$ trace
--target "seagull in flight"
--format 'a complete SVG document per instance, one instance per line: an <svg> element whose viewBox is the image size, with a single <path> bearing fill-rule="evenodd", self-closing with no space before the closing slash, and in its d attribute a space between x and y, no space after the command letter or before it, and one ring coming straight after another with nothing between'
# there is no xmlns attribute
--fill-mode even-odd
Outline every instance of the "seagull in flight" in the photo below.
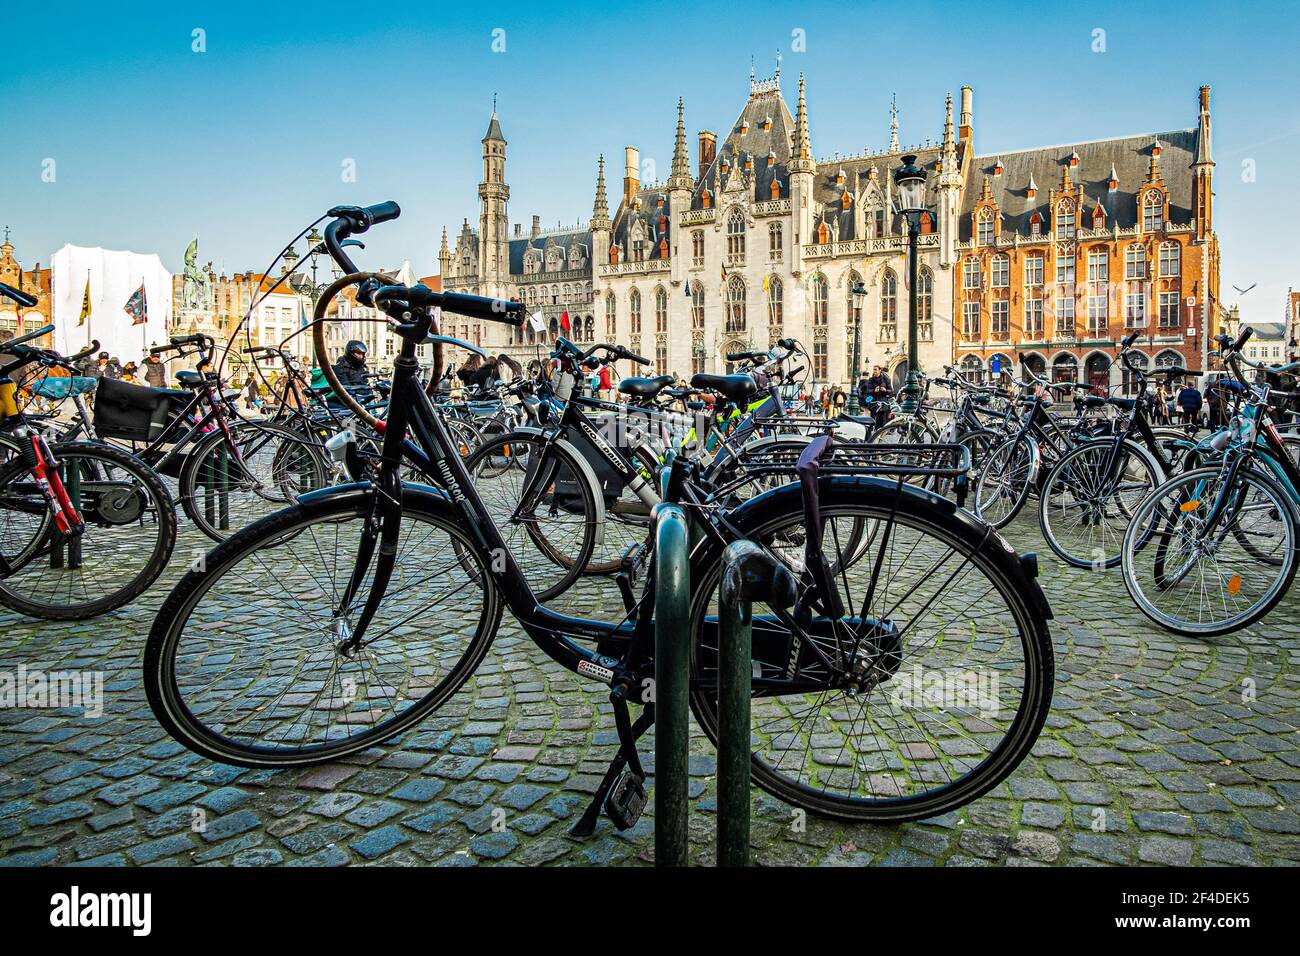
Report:
<svg viewBox="0 0 1300 956"><path fill-rule="evenodd" d="M1239 294L1243 295L1247 293L1256 287L1257 283L1253 283L1245 289L1233 285L1233 287Z"/></svg>

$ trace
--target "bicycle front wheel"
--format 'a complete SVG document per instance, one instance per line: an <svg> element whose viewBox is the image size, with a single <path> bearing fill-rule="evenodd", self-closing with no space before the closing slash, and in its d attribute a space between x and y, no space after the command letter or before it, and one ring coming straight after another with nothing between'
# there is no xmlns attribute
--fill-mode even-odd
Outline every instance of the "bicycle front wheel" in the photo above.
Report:
<svg viewBox="0 0 1300 956"><path fill-rule="evenodd" d="M1220 467L1192 470L1160 484L1138 507L1125 535L1121 564L1126 587L1140 610L1152 621L1173 632L1189 636L1213 636L1237 630L1263 618L1288 591L1296 573L1297 516L1289 496L1275 480L1254 468L1240 467L1229 480ZM1223 505L1215 521L1209 521L1218 501Z"/></svg>
<svg viewBox="0 0 1300 956"><path fill-rule="evenodd" d="M347 645L373 583L373 559L349 601L343 601L373 502L371 493L347 493L292 505L243 529L209 552L202 571L189 571L173 589L155 619L144 654L144 683L153 713L175 739L208 759L250 767L293 767L329 761L374 746L416 724L455 693L483 659L501 619L500 596L474 546L445 509L410 491L404 494L401 531L394 574L360 647Z"/></svg>
<svg viewBox="0 0 1300 956"><path fill-rule="evenodd" d="M1036 461L1035 447L1032 439L1021 437L1006 440L992 448L985 458L975 482L973 511L994 527L1000 529L1008 525L1019 513L1028 497L1034 476Z"/></svg>

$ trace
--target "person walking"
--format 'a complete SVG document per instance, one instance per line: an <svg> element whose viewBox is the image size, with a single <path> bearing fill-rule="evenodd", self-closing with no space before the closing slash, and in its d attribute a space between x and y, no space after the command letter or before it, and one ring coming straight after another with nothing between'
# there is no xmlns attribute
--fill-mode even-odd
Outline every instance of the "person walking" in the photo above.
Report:
<svg viewBox="0 0 1300 956"><path fill-rule="evenodd" d="M1167 410L1169 397L1167 388L1164 382L1160 382L1155 390L1153 416L1155 420L1158 424L1166 424L1168 419Z"/></svg>
<svg viewBox="0 0 1300 956"><path fill-rule="evenodd" d="M1192 383L1188 381L1180 390L1177 395L1176 404L1182 423L1190 433L1194 433L1198 427L1200 414L1203 404L1203 399L1201 394Z"/></svg>

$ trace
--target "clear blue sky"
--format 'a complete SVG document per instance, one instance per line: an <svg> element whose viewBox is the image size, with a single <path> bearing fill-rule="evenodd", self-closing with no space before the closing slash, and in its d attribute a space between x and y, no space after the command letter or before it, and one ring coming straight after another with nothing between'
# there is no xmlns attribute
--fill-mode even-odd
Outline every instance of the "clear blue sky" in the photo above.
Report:
<svg viewBox="0 0 1300 956"><path fill-rule="evenodd" d="M603 151L619 180L623 145L636 144L667 173L678 95L686 97L688 131L726 128L744 104L751 54L765 77L781 47L786 98L793 108L796 75L807 74L814 149L819 156L886 145L890 94L897 93L904 142L941 135L944 94L968 83L975 88L976 148L982 153L1193 126L1199 84L1213 85L1217 228L1223 245L1223 289L1260 284L1240 300L1245 318L1279 319L1285 289L1300 282L1300 83L1294 62L1300 30L1294 3L1237 5L1214 2L991 5L917 2L906 19L894 3L570 4L294 3L160 4L141 0L122 8L104 3L9 4L4 20L4 141L0 151L0 225L9 224L24 265L47 261L64 242L159 253L174 271L192 234L219 270L260 269L299 228L332 204L397 199L404 217L370 234L362 263L391 265L408 257L420 274L435 272L439 228L476 218L481 145L495 90L507 140L512 221L573 222L591 215L596 156ZM206 30L207 53L191 52L193 29ZM356 160L357 182L341 182L343 160ZM56 182L40 181L45 159L56 160ZM1097 28L1105 30L1106 53L1092 52ZM806 35L806 52L790 48L796 28ZM496 29L504 30L505 53L491 51ZM1254 160L1255 182L1243 182L1244 160Z"/></svg>

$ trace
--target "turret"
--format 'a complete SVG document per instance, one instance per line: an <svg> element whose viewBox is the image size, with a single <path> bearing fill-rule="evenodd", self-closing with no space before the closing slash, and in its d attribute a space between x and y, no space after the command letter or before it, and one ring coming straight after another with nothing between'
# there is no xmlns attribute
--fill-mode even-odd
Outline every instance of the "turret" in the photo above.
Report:
<svg viewBox="0 0 1300 956"><path fill-rule="evenodd" d="M1191 165L1195 178L1193 200L1197 243L1207 240L1212 230L1212 208L1213 202L1212 177L1215 164L1212 158L1211 144L1210 87L1204 84L1199 90L1199 121L1194 159Z"/></svg>
<svg viewBox="0 0 1300 956"><path fill-rule="evenodd" d="M597 274L598 267L609 262L609 247L611 239L612 225L609 214L604 169L603 153L598 160L598 174L595 197L590 225L592 237L593 274Z"/></svg>
<svg viewBox="0 0 1300 956"><path fill-rule="evenodd" d="M792 140L791 158L788 164L792 212L795 234L791 247L791 268L793 273L800 274L803 270L802 247L812 240L814 196L814 180L816 165L812 155L805 91L805 80L802 72L799 78L795 128Z"/></svg>
<svg viewBox="0 0 1300 956"><path fill-rule="evenodd" d="M481 141L483 146L483 181L479 184L480 210L479 247L479 276L484 285L483 294L500 296L506 292L509 279L509 227L507 206L510 190L505 180L506 141L503 136L497 113L494 107L487 132Z"/></svg>

